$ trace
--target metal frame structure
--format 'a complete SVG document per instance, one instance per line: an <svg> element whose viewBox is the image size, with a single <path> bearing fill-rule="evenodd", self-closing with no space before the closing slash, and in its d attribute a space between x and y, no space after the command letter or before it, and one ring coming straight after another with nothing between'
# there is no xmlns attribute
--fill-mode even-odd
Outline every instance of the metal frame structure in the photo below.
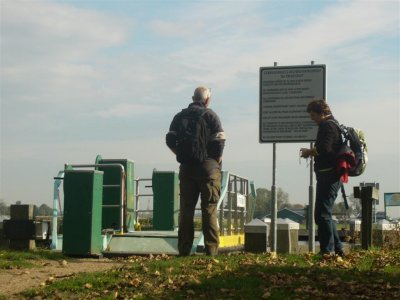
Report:
<svg viewBox="0 0 400 300"><path fill-rule="evenodd" d="M107 245L103 245L103 249L112 249L111 251L105 250L104 254L117 255L131 253L146 253L146 251L159 251L174 254L176 250L174 245L177 243L177 231L151 231L147 231L129 232L125 231L126 216L126 201L125 184L126 176L123 164L96 164L66 164L65 169L58 174L55 178L54 189L54 209L53 224L57 225L57 217L59 213L59 189L66 170L70 170L82 168L119 168L121 173L121 182L119 186L121 190L121 197L120 204L112 206L117 206L121 208L121 215L120 232L111 233L107 232L103 240L107 240ZM223 170L221 182L221 194L217 204L221 240L225 247L232 247L239 246L244 240L244 223L250 218L248 207L251 207L249 197L251 193L249 180L240 176L224 171ZM153 212L153 208L139 209L141 201L147 197L152 197L154 192L143 191L143 183L146 188L152 188L152 178L135 178L133 181L135 188L134 198L135 204L134 218L137 225L140 213L145 212ZM204 245L204 237L201 231L196 231L195 235L196 237L192 251L200 251ZM58 249L57 245L58 237L53 227L52 249ZM139 245L136 238L140 238ZM116 187L115 183L111 187ZM108 187L103 185L103 189ZM140 228L135 227L135 231Z"/></svg>
<svg viewBox="0 0 400 300"><path fill-rule="evenodd" d="M228 235L244 233L244 224L246 220L247 212L247 208L249 205L249 194L250 196L249 180L243 177L227 172L223 172L223 177L226 176L228 181L226 188L221 190L221 196L218 205L218 209L220 232L221 235ZM137 224L139 217L139 213L144 212L151 212L154 210L139 210L139 203L142 197L152 197L153 193L140 193L140 182L151 182L151 178L135 178L136 190L135 199L136 203L135 218ZM147 188L153 187L151 185L144 186ZM201 210L199 207L195 210ZM226 219L226 227L224 222ZM221 179L224 181L225 178Z"/></svg>

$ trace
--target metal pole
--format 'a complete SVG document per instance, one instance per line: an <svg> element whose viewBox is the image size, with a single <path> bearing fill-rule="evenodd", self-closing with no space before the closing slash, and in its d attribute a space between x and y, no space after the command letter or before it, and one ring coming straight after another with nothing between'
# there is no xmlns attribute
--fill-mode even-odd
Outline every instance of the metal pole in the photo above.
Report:
<svg viewBox="0 0 400 300"><path fill-rule="evenodd" d="M313 164L314 160L312 156L311 155L310 164L310 175L309 196L309 207L308 211L309 229L309 252L315 253L315 232L314 213L315 209L314 198L314 184L313 180L314 176ZM310 145L310 149L311 149L315 146L314 145L311 141ZM310 64L314 66L314 61L311 61ZM326 98L326 95L324 95L324 98Z"/></svg>
<svg viewBox="0 0 400 300"><path fill-rule="evenodd" d="M236 175L234 177L234 191L235 195L234 214L234 234L238 234L239 231L238 230L239 225L238 224L238 188L237 181L238 179Z"/></svg>
<svg viewBox="0 0 400 300"><path fill-rule="evenodd" d="M136 197L135 206L135 224L138 224L138 214L139 206L138 208L139 204L139 186L140 178L137 178L136 183L136 195L135 199Z"/></svg>
<svg viewBox="0 0 400 300"><path fill-rule="evenodd" d="M277 201L276 180L276 143L273 143L273 166L272 183L271 192L272 200L271 205L272 203L271 216L271 240L272 242L271 249L272 253L277 251Z"/></svg>
<svg viewBox="0 0 400 300"><path fill-rule="evenodd" d="M309 205L308 214L309 234L308 232L309 240L309 252L315 253L315 233L314 212L315 208L314 201L314 195L313 170L313 157L311 157L310 166L310 175L309 196ZM313 147L313 143L311 141L310 145L310 149L314 148Z"/></svg>
<svg viewBox="0 0 400 300"><path fill-rule="evenodd" d="M64 176L64 171L59 171L59 172L56 178L54 178L54 183L53 204L53 213L52 234L52 240L50 248L53 249L57 249L58 247L58 220L59 212L61 207L60 203L59 190L62 180Z"/></svg>
<svg viewBox="0 0 400 300"><path fill-rule="evenodd" d="M272 243L271 248L271 252L276 252L277 250L277 201L276 180L276 143L273 143L273 167L271 194L272 199L271 200L271 241ZM274 62L274 67L275 67L279 64L276 62Z"/></svg>
<svg viewBox="0 0 400 300"><path fill-rule="evenodd" d="M386 221L387 219L387 215L386 202L384 198L384 215Z"/></svg>

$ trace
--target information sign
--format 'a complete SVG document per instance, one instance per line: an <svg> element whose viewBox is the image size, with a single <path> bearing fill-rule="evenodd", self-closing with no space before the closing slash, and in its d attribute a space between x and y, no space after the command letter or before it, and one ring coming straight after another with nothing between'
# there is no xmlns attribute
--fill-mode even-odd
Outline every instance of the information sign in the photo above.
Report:
<svg viewBox="0 0 400 300"><path fill-rule="evenodd" d="M326 93L326 65L307 65L305 66L260 67L260 120L259 135L260 143L285 142L311 142L315 141L317 132L317 126L310 119L306 109L309 102L314 99L325 99Z"/></svg>
<svg viewBox="0 0 400 300"><path fill-rule="evenodd" d="M385 206L400 206L400 193L384 193L384 196Z"/></svg>

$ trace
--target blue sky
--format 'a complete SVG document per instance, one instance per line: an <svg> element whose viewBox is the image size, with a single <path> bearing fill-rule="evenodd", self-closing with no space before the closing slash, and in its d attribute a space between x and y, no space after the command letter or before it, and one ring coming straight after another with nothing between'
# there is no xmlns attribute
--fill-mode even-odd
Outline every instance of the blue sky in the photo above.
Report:
<svg viewBox="0 0 400 300"><path fill-rule="evenodd" d="M177 170L178 166L164 143L165 135L173 115L188 104L195 87L199 85L210 86L213 92L212 108L219 114L228 138L224 158L224 168L255 181L257 187L271 187L272 145L258 143L259 68L277 62L280 66L316 64L325 64L327 69L327 98L336 117L342 123L363 129L367 135L370 161L365 175L351 179L348 190L362 181L380 183L382 192L400 192L400 158L399 23L400 7L398 1L20 1L2 0L1 5L1 150L0 197L8 203L52 203L52 179L65 163L92 163L98 153L105 158L130 158L136 162L136 177L150 177L153 168L164 170ZM298 149L308 144L277 144L277 185L288 192L292 203L306 203L308 198L308 171L304 162L299 166Z"/></svg>

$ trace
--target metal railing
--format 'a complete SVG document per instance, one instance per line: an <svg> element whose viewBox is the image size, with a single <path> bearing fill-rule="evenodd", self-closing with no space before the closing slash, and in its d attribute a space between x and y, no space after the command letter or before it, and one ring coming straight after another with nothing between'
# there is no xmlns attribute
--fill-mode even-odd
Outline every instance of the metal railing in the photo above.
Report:
<svg viewBox="0 0 400 300"><path fill-rule="evenodd" d="M244 231L244 225L247 220L248 214L247 207L249 207L249 194L250 196L249 180L243 177L227 172L223 172L224 176L227 176L226 182L222 182L223 186L218 204L218 218L221 235L229 235L243 233ZM135 222L139 223L139 214L145 212L152 212L152 209L139 209L139 205L142 198L147 197L152 197L154 193L141 193L140 186L142 182L151 182L152 178L134 178L135 184ZM196 211L201 213L201 208L197 206ZM151 188L153 185L145 185L145 188Z"/></svg>
<svg viewBox="0 0 400 300"><path fill-rule="evenodd" d="M249 180L243 177L228 172L227 177L227 189L225 197L223 195L218 207L220 232L221 235L228 235L244 233L244 226L247 215L247 208L249 205Z"/></svg>
<svg viewBox="0 0 400 300"><path fill-rule="evenodd" d="M150 185L146 185L143 187L148 188L152 188L152 179L150 178L136 178L135 180L134 178L135 188L135 192L134 196L135 200L135 208L134 212L135 216L135 224L139 224L139 213L146 212L153 212L153 210L151 209L139 209L139 203L142 197L153 197L153 193L145 193L141 194L140 191L140 183L143 182L150 182Z"/></svg>

